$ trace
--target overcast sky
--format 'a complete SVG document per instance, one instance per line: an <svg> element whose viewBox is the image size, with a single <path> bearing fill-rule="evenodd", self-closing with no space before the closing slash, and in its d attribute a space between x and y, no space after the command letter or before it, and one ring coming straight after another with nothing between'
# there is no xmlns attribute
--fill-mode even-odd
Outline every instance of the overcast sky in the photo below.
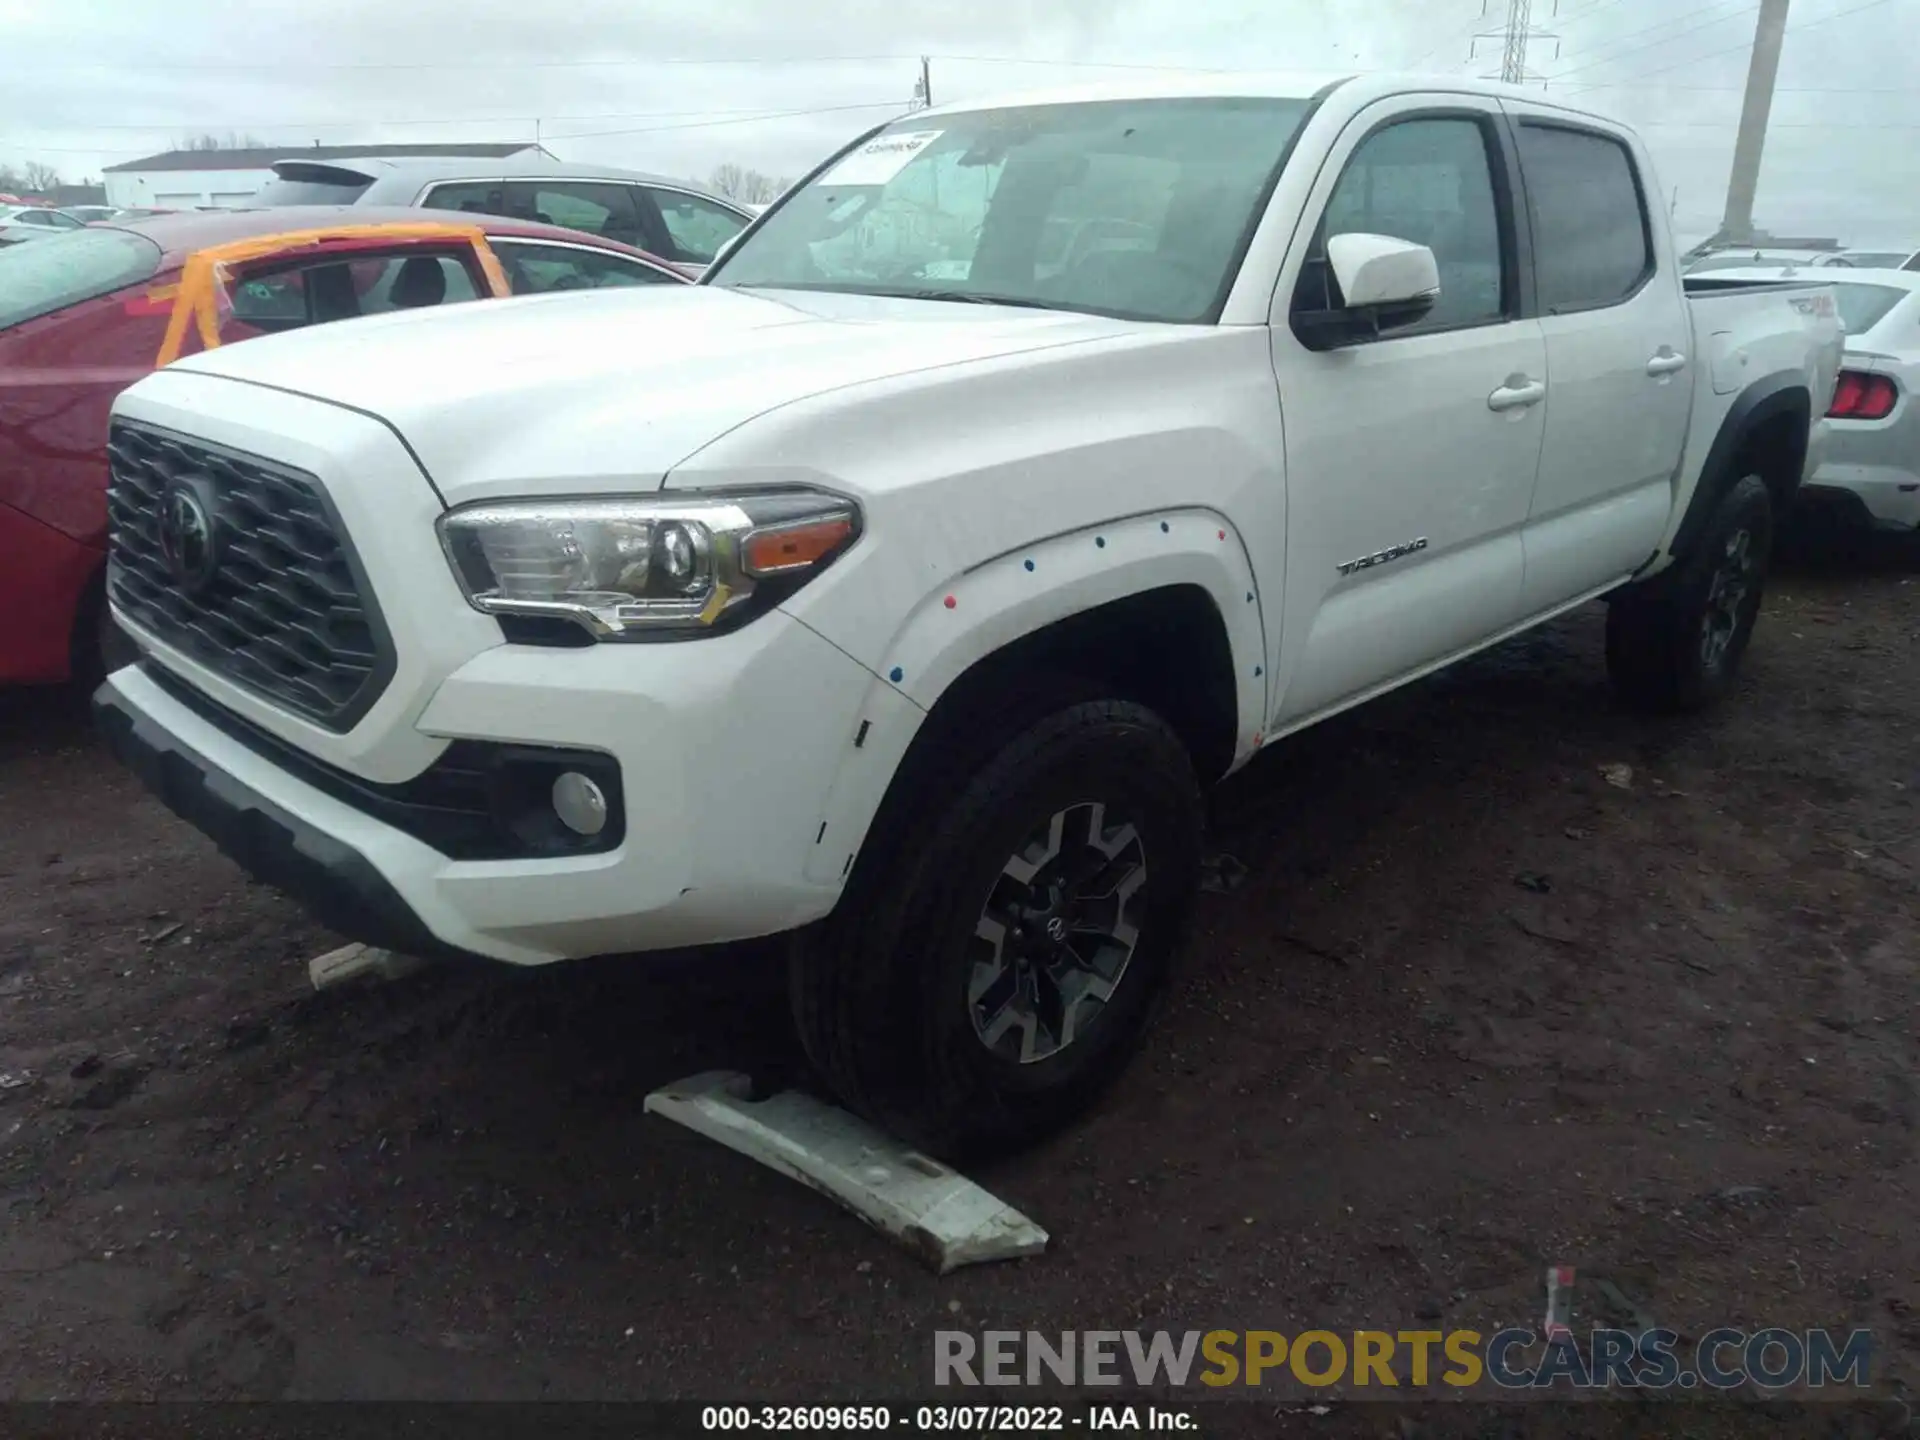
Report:
<svg viewBox="0 0 1920 1440"><path fill-rule="evenodd" d="M789 175L908 101L921 52L931 54L935 101L1040 85L1125 77L1128 67L1255 69L1298 75L1302 85L1365 68L1481 73L1499 66L1497 39L1469 54L1470 37L1504 16L1505 0L1442 0L706 0L249 0L0 0L0 164L53 163L68 180L165 148L189 133L246 131L274 144L532 139L536 132L559 156L703 178L725 160ZM1757 210L1761 226L1832 234L1852 244L1920 241L1920 0L1794 0ZM1709 233L1720 216L1757 0L1561 0L1534 0L1535 27L1562 37L1534 41L1529 60L1555 93L1621 113L1645 126L1684 239Z"/></svg>

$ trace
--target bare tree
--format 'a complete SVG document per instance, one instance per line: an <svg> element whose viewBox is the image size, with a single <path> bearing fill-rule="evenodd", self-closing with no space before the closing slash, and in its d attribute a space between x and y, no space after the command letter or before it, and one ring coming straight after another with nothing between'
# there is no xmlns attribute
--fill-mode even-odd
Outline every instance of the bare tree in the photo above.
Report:
<svg viewBox="0 0 1920 1440"><path fill-rule="evenodd" d="M772 178L761 172L730 162L717 166L709 180L712 188L724 195L746 204L762 204L772 201L784 190L789 182Z"/></svg>
<svg viewBox="0 0 1920 1440"><path fill-rule="evenodd" d="M59 172L55 167L39 162L27 162L22 175L22 182L27 190L36 193L45 193L61 183Z"/></svg>
<svg viewBox="0 0 1920 1440"><path fill-rule="evenodd" d="M266 142L251 134L228 131L224 137L208 132L188 137L176 143L175 150L192 152L258 148L266 148Z"/></svg>

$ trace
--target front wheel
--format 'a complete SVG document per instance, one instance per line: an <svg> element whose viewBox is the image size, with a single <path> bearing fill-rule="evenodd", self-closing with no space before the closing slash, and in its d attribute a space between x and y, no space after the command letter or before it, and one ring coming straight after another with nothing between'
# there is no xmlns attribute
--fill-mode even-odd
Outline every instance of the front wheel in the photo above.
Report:
<svg viewBox="0 0 1920 1440"><path fill-rule="evenodd" d="M955 1160L1026 1145L1082 1112L1131 1058L1176 949L1198 886L1203 825L1201 796L1186 749L1163 719L1133 703L1101 699L1058 710L1017 731L973 771L905 798L904 822L867 842L883 847L859 873L833 918L799 944L793 971L793 1008L808 1055L843 1101L925 1149Z"/></svg>
<svg viewBox="0 0 1920 1440"><path fill-rule="evenodd" d="M1617 596L1609 607L1606 657L1615 689L1631 703L1658 711L1696 710L1719 699L1733 682L1757 618L1773 549L1774 517L1770 492L1759 475L1742 478L1720 502L1688 558L1644 587Z"/></svg>

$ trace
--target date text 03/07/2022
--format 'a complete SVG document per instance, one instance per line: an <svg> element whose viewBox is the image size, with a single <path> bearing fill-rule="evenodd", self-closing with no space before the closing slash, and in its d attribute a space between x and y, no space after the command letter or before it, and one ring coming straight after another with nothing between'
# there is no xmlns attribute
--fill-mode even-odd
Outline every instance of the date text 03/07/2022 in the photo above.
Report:
<svg viewBox="0 0 1920 1440"><path fill-rule="evenodd" d="M817 1405L706 1406L700 1412L703 1431L785 1433L829 1431L847 1432L905 1430L921 1433L1046 1432L1117 1430L1189 1432L1198 1426L1188 1410L1151 1405L976 1405L922 1405L913 1407Z"/></svg>

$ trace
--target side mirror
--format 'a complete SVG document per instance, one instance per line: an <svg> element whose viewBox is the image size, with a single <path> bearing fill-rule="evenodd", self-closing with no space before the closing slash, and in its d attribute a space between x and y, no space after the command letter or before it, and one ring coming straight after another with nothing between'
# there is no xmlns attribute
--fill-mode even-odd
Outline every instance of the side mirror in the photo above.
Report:
<svg viewBox="0 0 1920 1440"><path fill-rule="evenodd" d="M1337 308L1295 313L1295 331L1310 348L1326 349L1373 338L1387 330L1416 323L1430 313L1441 294L1437 260L1429 247L1382 235L1349 232L1329 239L1325 263L1342 304Z"/></svg>

